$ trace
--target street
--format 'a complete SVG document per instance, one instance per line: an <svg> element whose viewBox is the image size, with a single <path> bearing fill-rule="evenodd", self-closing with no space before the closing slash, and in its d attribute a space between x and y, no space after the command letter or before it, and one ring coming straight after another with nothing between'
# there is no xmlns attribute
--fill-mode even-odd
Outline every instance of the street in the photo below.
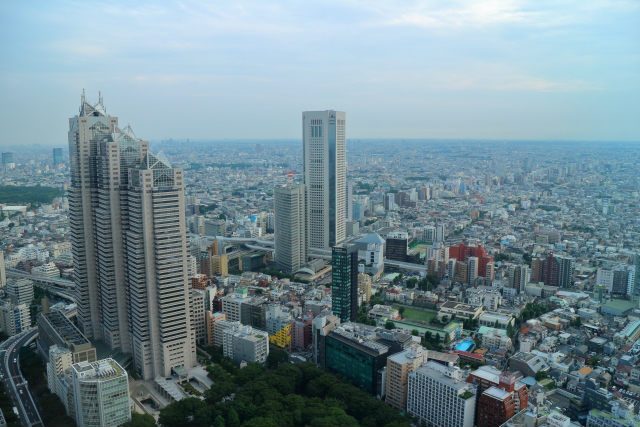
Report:
<svg viewBox="0 0 640 427"><path fill-rule="evenodd" d="M32 396L29 390L28 385L21 373L18 358L19 352L22 347L34 339L37 335L37 328L32 328L8 339L0 345L1 356L0 365L0 372L5 386L5 390L18 410L20 419L22 424L28 426L43 426L43 424Z"/></svg>

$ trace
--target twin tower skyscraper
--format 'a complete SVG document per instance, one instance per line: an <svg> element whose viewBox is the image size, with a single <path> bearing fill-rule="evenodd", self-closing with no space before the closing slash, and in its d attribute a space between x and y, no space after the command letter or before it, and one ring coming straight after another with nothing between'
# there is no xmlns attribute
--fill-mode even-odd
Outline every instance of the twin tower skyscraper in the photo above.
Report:
<svg viewBox="0 0 640 427"><path fill-rule="evenodd" d="M74 275L79 326L88 337L102 340L113 350L132 354L134 371L145 379L170 376L172 370L192 367L196 361L195 335L190 323L187 236L185 212L183 171L170 165L150 152L148 143L136 137L130 127L119 128L118 118L107 114L100 95L98 104L87 103L83 92L79 114L69 120L69 147L71 174L69 199Z"/></svg>
<svg viewBox="0 0 640 427"><path fill-rule="evenodd" d="M346 171L346 116L344 112L329 110L324 111L306 111L302 113L303 157L304 184L290 184L274 188L275 208L275 261L280 269L294 273L306 263L308 249L327 250L346 239L347 196Z"/></svg>

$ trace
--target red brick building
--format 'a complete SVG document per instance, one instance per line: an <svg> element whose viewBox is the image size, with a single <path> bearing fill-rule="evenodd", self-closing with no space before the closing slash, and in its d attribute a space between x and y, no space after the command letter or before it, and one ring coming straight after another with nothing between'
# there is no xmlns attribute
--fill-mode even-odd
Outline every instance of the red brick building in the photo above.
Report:
<svg viewBox="0 0 640 427"><path fill-rule="evenodd" d="M478 385L478 400L476 408L476 420L475 424L479 427L496 427L507 421L522 409L526 408L528 404L528 389L524 384L516 382L515 374L506 372L502 373L493 367L484 366L471 373L466 381Z"/></svg>
<svg viewBox="0 0 640 427"><path fill-rule="evenodd" d="M480 244L476 247L471 246L467 246L463 243L457 246L453 246L449 248L449 258L454 258L458 261L466 261L468 257L478 257L478 276L482 277L486 276L486 265L494 259L490 256L488 256L486 251Z"/></svg>

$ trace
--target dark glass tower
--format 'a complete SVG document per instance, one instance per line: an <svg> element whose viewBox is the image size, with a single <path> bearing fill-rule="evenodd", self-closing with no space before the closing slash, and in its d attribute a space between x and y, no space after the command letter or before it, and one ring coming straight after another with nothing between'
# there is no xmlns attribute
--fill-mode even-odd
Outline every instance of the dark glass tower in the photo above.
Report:
<svg viewBox="0 0 640 427"><path fill-rule="evenodd" d="M332 248L332 311L343 322L356 320L358 308L357 296L358 264L357 249L354 247L345 247L341 246Z"/></svg>

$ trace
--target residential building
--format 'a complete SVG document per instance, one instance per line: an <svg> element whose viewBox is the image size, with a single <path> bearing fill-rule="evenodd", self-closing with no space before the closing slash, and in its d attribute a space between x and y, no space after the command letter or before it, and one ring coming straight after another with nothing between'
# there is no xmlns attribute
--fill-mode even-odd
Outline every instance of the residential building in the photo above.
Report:
<svg viewBox="0 0 640 427"><path fill-rule="evenodd" d="M115 427L127 422L131 419L131 412L129 398L128 376L126 372L115 360L109 358L94 362L79 362L71 365L72 380L75 406L76 423L81 426L92 427Z"/></svg>
<svg viewBox="0 0 640 427"><path fill-rule="evenodd" d="M0 327L5 334L10 337L30 328L31 326L31 320L29 308L26 304L16 304L9 302L2 302L0 305Z"/></svg>
<svg viewBox="0 0 640 427"><path fill-rule="evenodd" d="M344 112L329 110L325 111L306 111L302 113L303 139L303 157L304 183L307 189L307 205L308 247L313 248L328 249L342 242L346 236L346 138L346 116Z"/></svg>
<svg viewBox="0 0 640 427"><path fill-rule="evenodd" d="M430 361L409 375L407 401L407 411L411 416L415 416L428 425L441 426L473 427L476 404L476 386L465 381L463 372L460 368L445 366L434 361Z"/></svg>
<svg viewBox="0 0 640 427"><path fill-rule="evenodd" d="M467 257L474 257L478 258L478 266L477 275L482 277L486 276L486 265L494 259L490 256L487 256L486 250L480 245L476 247L471 246L467 246L463 243L461 243L457 246L449 247L449 257L454 258L460 262L467 261Z"/></svg>
<svg viewBox="0 0 640 427"><path fill-rule="evenodd" d="M284 186L279 186L274 188L275 224L274 259L278 268L286 272L294 273L307 263L307 255L306 200L306 189L304 184L296 184L290 183Z"/></svg>
<svg viewBox="0 0 640 427"><path fill-rule="evenodd" d="M419 344L413 344L408 349L392 355L387 358L385 400L391 406L402 411L406 410L407 402L407 396L408 378L409 374L417 369L423 364L427 362L427 356L428 352Z"/></svg>
<svg viewBox="0 0 640 427"><path fill-rule="evenodd" d="M207 346L211 346L215 345L222 346L222 340L218 343L215 342L215 327L216 323L220 320L226 320L226 315L222 312L213 312L209 310L205 312L206 331L207 337Z"/></svg>
<svg viewBox="0 0 640 427"><path fill-rule="evenodd" d="M11 302L16 305L24 304L30 306L33 300L34 296L33 282L28 279L10 279L7 283L5 290Z"/></svg>
<svg viewBox="0 0 640 427"><path fill-rule="evenodd" d="M255 329L250 326L237 326L228 328L223 331L223 354L239 364L243 362L251 363L252 362L262 363L266 362L269 352L269 336L267 332Z"/></svg>

